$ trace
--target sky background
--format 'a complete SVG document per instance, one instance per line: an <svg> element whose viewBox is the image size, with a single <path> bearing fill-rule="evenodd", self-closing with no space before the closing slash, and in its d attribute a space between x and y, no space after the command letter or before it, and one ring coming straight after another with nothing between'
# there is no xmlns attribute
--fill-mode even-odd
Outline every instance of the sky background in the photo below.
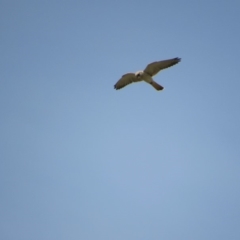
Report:
<svg viewBox="0 0 240 240"><path fill-rule="evenodd" d="M128 0L30 1L0 0L0 239L9 240L96 240L193 240L240 240L240 121L240 45L240 0L177 0L161 1L157 0L139 1ZM176 57L182 58L181 62L155 76L155 80L166 88L160 93L146 83L132 84L118 91L114 90L113 86L123 74L144 69L148 63Z"/></svg>

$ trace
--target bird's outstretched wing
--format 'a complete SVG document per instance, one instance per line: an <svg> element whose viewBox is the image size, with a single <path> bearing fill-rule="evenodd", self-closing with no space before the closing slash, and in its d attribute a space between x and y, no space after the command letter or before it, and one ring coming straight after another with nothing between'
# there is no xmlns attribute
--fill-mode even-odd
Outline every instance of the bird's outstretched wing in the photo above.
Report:
<svg viewBox="0 0 240 240"><path fill-rule="evenodd" d="M142 81L136 77L134 73L128 73L124 75L123 75L119 81L114 85L114 87L116 90L120 89L133 82L135 82Z"/></svg>
<svg viewBox="0 0 240 240"><path fill-rule="evenodd" d="M171 59L160 61L155 62L148 64L144 71L146 73L150 75L151 76L152 76L156 75L159 71L172 66L176 64L182 60L179 58L174 58L172 59Z"/></svg>

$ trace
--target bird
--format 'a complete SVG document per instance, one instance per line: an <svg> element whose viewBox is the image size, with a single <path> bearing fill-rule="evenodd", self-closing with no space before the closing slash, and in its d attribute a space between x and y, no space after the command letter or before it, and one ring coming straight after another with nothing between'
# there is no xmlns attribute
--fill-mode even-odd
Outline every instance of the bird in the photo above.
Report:
<svg viewBox="0 0 240 240"><path fill-rule="evenodd" d="M117 82L114 86L115 89L118 90L122 88L131 83L136 82L144 81L152 85L155 89L159 91L164 89L164 87L154 81L152 77L158 73L160 71L164 69L172 66L180 62L181 58L176 57L176 58L153 62L147 65L145 69L142 71L138 71L135 73L128 73L123 75Z"/></svg>

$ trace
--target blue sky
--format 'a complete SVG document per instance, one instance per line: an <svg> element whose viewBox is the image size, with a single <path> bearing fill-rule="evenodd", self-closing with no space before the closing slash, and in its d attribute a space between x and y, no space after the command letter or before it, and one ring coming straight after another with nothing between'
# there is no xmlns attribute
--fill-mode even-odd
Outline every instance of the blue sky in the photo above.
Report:
<svg viewBox="0 0 240 240"><path fill-rule="evenodd" d="M0 238L11 240L73 239L128 240L162 239L195 240L207 239L216 240L240 240L240 116L239 105L240 101L239 46L240 1L222 1L200 0L150 1L12 1L1 0L0 5L0 112L0 159ZM154 79L166 88L160 93L146 83L132 84L116 92L112 87L123 74L144 69L148 63L174 57L182 58L181 63L160 73Z"/></svg>

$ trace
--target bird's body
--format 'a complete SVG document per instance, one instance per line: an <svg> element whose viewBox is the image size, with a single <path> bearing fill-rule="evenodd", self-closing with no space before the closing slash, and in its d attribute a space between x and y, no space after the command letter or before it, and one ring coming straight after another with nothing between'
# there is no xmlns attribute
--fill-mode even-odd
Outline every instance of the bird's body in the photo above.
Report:
<svg viewBox="0 0 240 240"><path fill-rule="evenodd" d="M144 71L139 71L134 74L135 73L128 73L122 76L122 77L114 86L114 87L116 90L120 89L133 82L135 82L144 81L150 84L157 90L162 90L165 88L153 80L152 76L156 75L158 72L164 69L172 66L176 64L182 60L179 58L174 58L172 59L155 62L148 64Z"/></svg>

